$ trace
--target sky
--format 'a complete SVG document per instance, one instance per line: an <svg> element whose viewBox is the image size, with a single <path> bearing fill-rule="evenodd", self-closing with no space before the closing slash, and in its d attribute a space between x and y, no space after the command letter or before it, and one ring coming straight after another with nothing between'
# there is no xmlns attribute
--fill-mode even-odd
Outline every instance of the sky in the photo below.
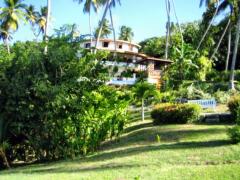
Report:
<svg viewBox="0 0 240 180"><path fill-rule="evenodd" d="M139 42L145 39L152 37L165 35L166 27L165 29L166 24L167 16L166 18L165 0L121 0L121 5L116 6L111 13L113 13L114 25L116 29L118 36L119 30L121 25L125 25L131 27L134 32L134 41ZM52 0L52 12L51 33L53 33L53 29L61 27L64 24L71 24L76 23L79 27L81 34L89 34L88 15L83 13L83 5L79 5L78 3L73 0ZM200 20L203 12L205 8L199 8L199 0L174 0L177 14L180 23L191 22L196 20ZM20 40L21 41L32 40L34 37L30 27L26 24L22 23L19 29L13 36L14 41ZM43 6L47 5L47 0L23 0L27 4L33 4L38 10ZM92 26L95 27L97 26L98 22L101 18L103 11L101 8L97 14L92 14ZM173 12L171 14L172 21L176 22ZM0 7L4 6L3 5L3 0L0 0ZM107 17L109 18L109 13Z"/></svg>

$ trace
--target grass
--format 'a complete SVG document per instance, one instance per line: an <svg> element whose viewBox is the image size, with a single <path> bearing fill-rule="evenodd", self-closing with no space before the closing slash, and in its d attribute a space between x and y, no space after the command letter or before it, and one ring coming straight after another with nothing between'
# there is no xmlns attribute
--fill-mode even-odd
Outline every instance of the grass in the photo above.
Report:
<svg viewBox="0 0 240 180"><path fill-rule="evenodd" d="M38 164L26 166L0 172L0 179L4 179L8 180L15 179L19 179L23 180L28 179L90 179L102 180L149 179L188 179L221 180L240 179L240 145L231 145L226 134L226 129L230 126L220 125L180 125L152 126L151 121L147 121L133 124L126 129L124 135L117 141L107 142L103 143L101 150L97 153L88 156L83 158L78 158L70 160L44 164Z"/></svg>

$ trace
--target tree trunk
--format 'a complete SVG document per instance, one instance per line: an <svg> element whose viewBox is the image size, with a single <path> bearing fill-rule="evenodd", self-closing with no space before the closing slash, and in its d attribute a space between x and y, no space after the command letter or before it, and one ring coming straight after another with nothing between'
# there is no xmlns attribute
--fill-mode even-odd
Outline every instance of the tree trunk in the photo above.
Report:
<svg viewBox="0 0 240 180"><path fill-rule="evenodd" d="M46 43L46 45L44 49L44 54L47 54L48 50L48 44L47 46L48 41L49 33L50 16L51 12L51 0L48 0L47 3L47 12L46 23L45 30L44 39Z"/></svg>
<svg viewBox="0 0 240 180"><path fill-rule="evenodd" d="M165 0L166 2L167 20L168 18L166 26L167 31L166 32L166 42L165 55L165 59L168 59L169 42L170 30L170 4L169 0Z"/></svg>
<svg viewBox="0 0 240 180"><path fill-rule="evenodd" d="M220 39L215 50L214 51L214 52L211 57L210 60L214 57L217 52L219 48L226 33L230 24L231 21L230 18L227 24L221 37L220 38Z"/></svg>
<svg viewBox="0 0 240 180"><path fill-rule="evenodd" d="M10 168L10 166L7 159L5 152L3 148L0 148L0 153L4 163L5 163L6 167L9 168Z"/></svg>
<svg viewBox="0 0 240 180"><path fill-rule="evenodd" d="M144 108L144 99L142 99L142 104L141 111L142 121L146 120L145 119Z"/></svg>
<svg viewBox="0 0 240 180"><path fill-rule="evenodd" d="M115 53L117 50L116 37L116 35L114 25L112 14L111 8L109 5L109 9L110 15L111 23L113 34L114 39Z"/></svg>
<svg viewBox="0 0 240 180"><path fill-rule="evenodd" d="M99 32L98 33L96 42L95 47L94 54L96 54L99 41L101 36L103 24L107 14L107 12L109 8L111 1L112 0L108 0L106 3L106 6L101 20Z"/></svg>
<svg viewBox="0 0 240 180"><path fill-rule="evenodd" d="M219 1L217 1L217 7L213 16L204 34L200 41L196 50L197 51L198 51L202 44L204 40L212 25L214 21L218 11L219 7Z"/></svg>
<svg viewBox="0 0 240 180"><path fill-rule="evenodd" d="M182 40L181 47L181 52L183 55L184 51L183 53L184 49L183 51L184 45L184 43L183 32L180 24L179 21L176 11L174 0L172 0L172 4L174 13L177 23L181 37L181 42Z"/></svg>
<svg viewBox="0 0 240 180"><path fill-rule="evenodd" d="M225 71L228 71L229 62L231 50L231 41L232 37L231 32L231 27L230 25L228 36L228 50L226 62Z"/></svg>
<svg viewBox="0 0 240 180"><path fill-rule="evenodd" d="M92 44L93 40L92 36L92 32L91 19L91 10L89 10L89 24L90 38L90 45L91 43L90 48L92 54Z"/></svg>
<svg viewBox="0 0 240 180"><path fill-rule="evenodd" d="M7 49L8 54L12 53L10 51L9 39L8 41L9 37L8 35L7 37L4 41L5 44Z"/></svg>
<svg viewBox="0 0 240 180"><path fill-rule="evenodd" d="M232 62L231 66L230 81L230 89L233 90L235 89L234 82L234 72L236 64L237 55L239 40L240 23L240 15L239 13L238 20L238 21L236 29L236 36L234 46L234 48Z"/></svg>

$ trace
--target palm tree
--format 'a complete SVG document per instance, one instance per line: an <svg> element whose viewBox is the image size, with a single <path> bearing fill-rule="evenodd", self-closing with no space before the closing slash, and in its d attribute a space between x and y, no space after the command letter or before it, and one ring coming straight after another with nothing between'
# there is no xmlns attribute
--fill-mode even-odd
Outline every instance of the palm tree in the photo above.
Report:
<svg viewBox="0 0 240 180"><path fill-rule="evenodd" d="M231 49L231 44L232 34L231 36L232 29L232 25L235 23L233 22L235 18L234 17L235 9L231 1L227 0L223 0L219 5L218 11L217 14L218 16L221 12L225 12L227 8L230 8L230 13L225 17L223 21L226 21L224 20L228 19L228 23L227 23L223 33L215 50L213 54L210 59L212 59L217 52L225 35L228 29L228 49L226 61L225 70L226 71L228 70L228 66L230 57ZM210 2L208 3L212 3L214 2Z"/></svg>
<svg viewBox="0 0 240 180"><path fill-rule="evenodd" d="M181 49L183 55L184 47L184 41L182 28L179 21L176 10L175 5L175 4L174 0L171 0L172 4L173 10L175 17L179 30L179 31L181 38ZM174 24L173 27L174 29Z"/></svg>
<svg viewBox="0 0 240 180"><path fill-rule="evenodd" d="M96 53L98 44L99 42L99 40L101 36L103 25L104 21L105 21L108 10L110 10L110 14L111 22L113 33L115 44L115 50L116 48L116 40L115 29L113 24L113 20L111 10L111 8L115 7L117 3L121 4L120 1L121 0L102 0L102 4L105 5L105 9L103 14L102 19L100 23L100 24L99 28L100 27L98 32L95 46L95 50L94 53Z"/></svg>
<svg viewBox="0 0 240 180"><path fill-rule="evenodd" d="M4 5L5 7L0 8L0 20L1 24L0 26L1 28L0 39L3 39L4 42L7 47L8 53L10 53L10 51L9 42L11 33L17 31L21 20L26 21L25 16L26 18L26 11L25 13L27 6L21 2L23 1L21 0L4 0Z"/></svg>
<svg viewBox="0 0 240 180"><path fill-rule="evenodd" d="M219 10L219 0L200 0L200 7L202 6L205 1L205 5L208 7L211 5L215 5L213 4L217 3L215 11L209 24L199 43L197 48L196 51L197 52L201 46L211 27L212 26L215 19Z"/></svg>
<svg viewBox="0 0 240 180"><path fill-rule="evenodd" d="M92 44L92 33L91 18L91 11L92 7L93 9L96 13L98 9L101 4L101 1L99 0L85 0L85 4L84 5L83 11L84 13L88 13L89 15L89 28L90 34L91 46ZM75 0L73 1L78 1L79 3L79 4L83 2L84 0Z"/></svg>
<svg viewBox="0 0 240 180"><path fill-rule="evenodd" d="M147 82L139 82L133 87L133 91L135 99L135 100L140 101L141 101L141 113L142 121L144 121L145 117L145 113L144 115L145 109L144 111L145 101L146 99L152 96L152 97L156 96L155 97L159 95L159 94L158 90L157 90L155 85L151 84L150 84Z"/></svg>
<svg viewBox="0 0 240 180"><path fill-rule="evenodd" d="M110 4L112 1L113 0L107 0L105 1L106 0L102 1L102 4L105 4L105 8L102 18L101 22L99 24L99 29L98 31L94 31L98 33L96 34L95 35L96 40L94 53L98 52L97 51L98 44L101 37L102 30L104 23L104 22L106 18L107 12L109 8Z"/></svg>
<svg viewBox="0 0 240 180"><path fill-rule="evenodd" d="M166 6L167 18L166 31L167 29L166 34L166 42L165 55L165 59L168 59L169 43L170 37L170 25L171 27L170 22L171 24L170 20L171 22L170 17L170 2L169 0L165 0Z"/></svg>
<svg viewBox="0 0 240 180"><path fill-rule="evenodd" d="M230 81L230 88L231 90L235 90L234 79L236 62L238 47L239 43L240 23L240 12L239 14L240 7L240 3L238 0L237 5L238 9L237 13L238 11L238 17L236 29L236 35L235 39L234 48L232 62L231 66Z"/></svg>
<svg viewBox="0 0 240 180"><path fill-rule="evenodd" d="M114 43L115 47L115 51L117 51L116 36L116 34L114 24L112 13L112 10L111 9L116 7L117 2L120 6L121 4L120 0L112 0L112 1L109 7L110 18L111 20L111 25L113 33Z"/></svg>
<svg viewBox="0 0 240 180"><path fill-rule="evenodd" d="M44 34L45 32L46 27L46 23L47 19L46 21L47 13L47 7L45 6L46 7L41 7L40 13L38 15L37 20L37 24L39 28L39 31L38 36L40 33Z"/></svg>
<svg viewBox="0 0 240 180"><path fill-rule="evenodd" d="M231 20L229 19L223 32L220 38L216 48L215 49L212 55L211 56L210 60L212 60L217 52L222 42L224 37L225 37L226 34L228 29L231 29L229 27L231 23ZM230 55L231 41L229 41L228 42L228 52L226 64L227 64L228 64L228 60ZM229 30L229 34L231 35L231 31ZM231 36L230 38L230 40L231 40ZM227 65L225 66L228 67Z"/></svg>
<svg viewBox="0 0 240 180"><path fill-rule="evenodd" d="M46 19L46 23L45 30L44 39L46 43L48 42L49 32L50 19L51 13L51 0L47 0L47 10ZM44 49L44 53L47 54L48 50L48 48L47 43Z"/></svg>
<svg viewBox="0 0 240 180"><path fill-rule="evenodd" d="M236 20L234 19L237 19L236 34L236 38L235 38L233 55L231 67L230 80L230 86L229 84L230 89L234 90L235 89L234 82L234 74L236 63L237 54L238 48L239 39L240 25L240 15L239 11L240 7L240 2L235 0L223 0L219 6L218 11L219 12L223 11L230 7L231 11L229 15L226 17L229 18L231 20L231 24L229 24L230 28L229 26L228 46L228 52L226 64L226 68L225 68L227 71L229 58L230 57L231 45L231 26L232 24L236 24ZM213 2L207 2L210 0L205 0L206 4L207 3L215 3ZM214 0L217 1L218 3L218 0ZM204 0L200 0L203 1L204 1ZM237 14L238 12L238 16Z"/></svg>
<svg viewBox="0 0 240 180"><path fill-rule="evenodd" d="M100 38L109 38L107 37L111 34L111 30L109 21L106 19L105 18L102 25L100 21L99 24L99 25L95 31L95 38L97 38L99 34L100 28L101 30Z"/></svg>
<svg viewBox="0 0 240 180"><path fill-rule="evenodd" d="M68 41L73 42L74 40L78 40L76 39L79 37L80 33L78 26L75 24L66 24L62 26L58 29L54 29L55 33L55 36L58 38L66 38Z"/></svg>
<svg viewBox="0 0 240 180"><path fill-rule="evenodd" d="M5 23L1 23L0 30L0 40L2 39L4 43L7 48L8 54L10 54L10 50L9 41L10 41L12 37L11 36L11 32L10 32L5 29L9 29L7 28Z"/></svg>
<svg viewBox="0 0 240 180"><path fill-rule="evenodd" d="M29 5L31 6L28 6L26 10L27 14L27 19L31 26L33 33L37 40L37 35L35 31L35 27L37 23L37 20L40 15L39 12L36 11L34 6L33 5Z"/></svg>
<svg viewBox="0 0 240 180"><path fill-rule="evenodd" d="M122 40L128 41L132 41L132 40L134 36L134 34L131 28L126 26L121 26L120 31L119 39Z"/></svg>

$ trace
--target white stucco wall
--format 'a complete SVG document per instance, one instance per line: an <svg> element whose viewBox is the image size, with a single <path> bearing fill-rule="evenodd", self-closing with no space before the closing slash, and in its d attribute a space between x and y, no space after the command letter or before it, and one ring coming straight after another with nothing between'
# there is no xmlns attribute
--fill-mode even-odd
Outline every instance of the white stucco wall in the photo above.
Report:
<svg viewBox="0 0 240 180"><path fill-rule="evenodd" d="M117 51L121 51L124 52L126 51L138 53L138 49L139 47L137 45L128 43L127 42L117 41ZM110 40L103 41L105 40L100 40L100 42L98 44L98 49L110 50L114 51L115 49L115 45L114 41L108 41ZM85 45L91 42L89 41L83 43L79 46L82 48L85 48ZM104 42L109 42L109 43L108 47L103 47ZM96 41L92 41L91 47L95 47L95 45ZM122 45L122 48L119 48L119 45Z"/></svg>

